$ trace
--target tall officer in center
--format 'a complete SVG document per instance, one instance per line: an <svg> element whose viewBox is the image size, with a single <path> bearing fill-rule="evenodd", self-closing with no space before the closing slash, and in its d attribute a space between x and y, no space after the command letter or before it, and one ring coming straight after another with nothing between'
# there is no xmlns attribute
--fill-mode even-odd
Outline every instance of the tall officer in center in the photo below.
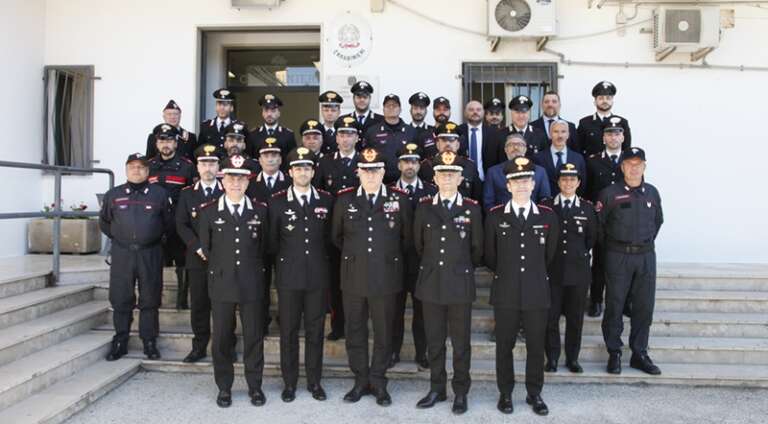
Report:
<svg viewBox="0 0 768 424"><path fill-rule="evenodd" d="M267 138L275 138L274 146L280 149L280 156L284 159L289 152L296 147L296 141L294 133L292 130L280 125L279 121L283 104L282 100L273 94L265 94L258 103L262 110L263 125L251 131L248 135L246 140L249 156L257 157L259 148ZM283 161L283 169L285 169L285 161Z"/></svg>
<svg viewBox="0 0 768 424"><path fill-rule="evenodd" d="M450 334L453 351L453 365L454 373L452 386L455 397L452 409L454 414L462 414L468 410L467 395L470 387L471 333L472 304L475 299L475 287L474 268L482 264L483 252L483 235L482 212L479 202L462 196L458 191L463 167L457 163L458 157L453 151L445 151L434 156L433 167L439 191L434 197L423 199L417 208L414 223L414 245L421 259L415 297L422 301L428 345L427 349L431 375L430 392L416 404L420 408L431 408L438 402L446 400L446 337Z"/></svg>
<svg viewBox="0 0 768 424"><path fill-rule="evenodd" d="M496 367L497 383L500 395L497 407L502 413L509 414L513 412L512 393L515 383L513 351L521 321L526 335L525 341L527 354L525 370L527 395L526 402L531 405L535 414L548 415L548 408L540 396L544 381L544 351L546 328L550 303L550 288L548 269L554 258L558 240L559 228L557 215L547 206L538 206L530 200L533 189L534 163L526 157L517 157L505 165L507 186L512 195L511 201L490 210L485 223L485 263L494 273L489 303L493 305L496 328Z"/></svg>
<svg viewBox="0 0 768 424"><path fill-rule="evenodd" d="M234 111L234 96L229 89L222 88L215 91L212 94L215 100L215 117L204 121L200 125L199 137L198 140L200 145L211 144L224 151L225 129L232 123L233 119L231 115Z"/></svg>
<svg viewBox="0 0 768 424"><path fill-rule="evenodd" d="M581 149L581 153L586 157L603 150L603 128L610 124L616 125L622 127L624 138L622 145L622 150L631 147L631 136L630 127L627 119L613 113L614 97L617 91L616 86L610 82L606 81L601 81L594 86L592 90L592 94L596 111L591 115L586 116L579 121L577 132L578 147Z"/></svg>
<svg viewBox="0 0 768 424"><path fill-rule="evenodd" d="M346 402L358 402L362 396L373 393L379 406L391 405L391 398L387 390L386 370L392 351L393 328L397 297L403 286L404 253L412 243L412 209L405 193L395 188L387 188L383 183L385 161L376 149L366 148L361 151L361 158L357 165L360 170L361 185L357 189L351 188L340 192L333 212L332 236L334 244L341 250L341 283L346 321L346 346L350 367L355 376L355 386L343 397ZM368 320L370 316L373 327L373 355L369 367L368 336Z"/></svg>
<svg viewBox="0 0 768 424"><path fill-rule="evenodd" d="M288 189L274 195L269 201L269 251L276 259L276 271L275 284L278 290L280 335L280 360L284 386L281 398L288 403L295 399L299 372L299 331L303 317L305 336L305 364L308 390L316 400L326 400L326 394L321 385L325 314L327 302L326 295L330 285L330 259L328 254L331 243L330 238L333 197L327 192L314 188L311 183L315 170L315 154L305 147L300 147L290 152L287 158L289 170L293 183Z"/></svg>
<svg viewBox="0 0 768 424"><path fill-rule="evenodd" d="M335 137L335 121L339 118L341 106L343 99L339 94L334 91L326 91L319 95L320 112L322 120L322 129L323 143L322 152L327 155L332 153L338 150Z"/></svg>
<svg viewBox="0 0 768 424"><path fill-rule="evenodd" d="M264 203L252 202L245 194L251 172L245 165L245 158L236 155L227 158L222 166L223 175L222 182L225 192L219 199L203 209L200 219L200 231L201 257L208 262L208 283L209 295L212 302L213 336L212 350L215 381L219 390L216 404L222 407L229 407L232 401L231 390L234 380L234 370L232 352L237 309L239 310L242 327L244 373L252 405L261 406L267 401L261 388L264 363L263 345L264 341L262 301L265 284L262 259L264 254L268 226L267 219L267 207Z"/></svg>
<svg viewBox="0 0 768 424"><path fill-rule="evenodd" d="M353 95L354 111L347 115L355 119L359 125L363 134L372 126L376 125L383 121L384 117L381 115L373 112L370 108L371 96L374 91L373 87L367 81L357 81L350 90Z"/></svg>

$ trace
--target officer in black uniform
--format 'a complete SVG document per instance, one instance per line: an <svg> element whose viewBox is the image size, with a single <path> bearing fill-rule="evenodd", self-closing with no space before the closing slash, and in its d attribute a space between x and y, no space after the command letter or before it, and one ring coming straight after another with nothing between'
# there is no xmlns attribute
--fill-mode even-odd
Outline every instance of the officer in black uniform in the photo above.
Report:
<svg viewBox="0 0 768 424"><path fill-rule="evenodd" d="M631 297L631 308L629 344L632 352L630 366L652 375L658 375L662 372L651 360L647 352L650 326L652 322L655 302L656 276L656 259L654 242L663 222L663 214L660 195L656 187L644 181L645 153L641 148L633 147L623 151L621 158L621 167L624 177L623 184L614 184L604 189L600 194L596 208L600 225L598 239L604 251L606 282L606 308L602 323L603 336L609 355L607 371L613 374L621 374L621 356L623 344L620 337L623 331L623 312L627 299Z"/></svg>
<svg viewBox="0 0 768 424"><path fill-rule="evenodd" d="M216 100L215 107L217 117L203 121L200 125L199 138L199 145L212 144L224 151L225 129L233 120L231 116L234 110L234 96L232 92L227 89L223 88L213 92L213 96Z"/></svg>
<svg viewBox="0 0 768 424"><path fill-rule="evenodd" d="M373 112L370 108L371 95L374 91L373 87L368 82L360 80L353 84L350 91L353 95L353 101L355 110L347 115L355 119L359 125L361 130L361 134L365 133L369 127L379 124L385 118L381 115Z"/></svg>
<svg viewBox="0 0 768 424"><path fill-rule="evenodd" d="M338 150L335 135L335 123L338 119L340 115L340 109L344 99L337 92L328 90L319 95L320 110L323 123L322 130L323 134L323 143L322 152L325 154L330 154Z"/></svg>
<svg viewBox="0 0 768 424"><path fill-rule="evenodd" d="M436 145L438 152L451 151L458 154L457 163L464 168L462 175L463 178L459 187L459 192L464 196L474 200L482 198L482 183L475 163L470 159L459 155L460 137L458 132L459 126L451 121L438 125L435 130L436 141ZM419 173L420 178L429 182L433 182L434 172L432 166L432 161L433 155L422 161Z"/></svg>
<svg viewBox="0 0 768 424"><path fill-rule="evenodd" d="M258 162L260 171L256 174L251 173L251 181L248 187L247 196L259 202L267 202L270 197L276 193L285 189L291 184L289 177L281 170L282 164L282 151L277 145L277 139L273 137L266 137L257 148Z"/></svg>
<svg viewBox="0 0 768 424"><path fill-rule="evenodd" d="M404 290L398 295L395 317L393 347L393 351L389 366L391 368L400 361L400 353L403 342L405 325L404 318L407 296L411 294L412 306L412 323L411 327L415 348L415 361L420 371L430 368L426 356L426 338L421 301L413 296L419 269L420 260L414 246L410 246L405 254ZM405 191L414 211L421 199L428 198L437 193L437 187L430 183L422 181L418 176L420 165L420 150L415 143L408 143L400 151L398 155L398 165L400 172L400 178L390 186Z"/></svg>
<svg viewBox="0 0 768 424"><path fill-rule="evenodd" d="M575 194L581 180L578 168L573 163L565 163L558 169L558 184L561 192L553 199L546 199L542 203L553 210L558 216L561 230L554 261L548 271L551 293L551 302L545 347L547 359L545 371L556 372L561 349L559 324L561 315L566 317L565 344L566 367L573 373L582 373L583 370L578 361L581 344L584 312L586 304L586 297L591 277L590 262L590 251L593 247L597 236L596 214L591 203Z"/></svg>
<svg viewBox="0 0 768 424"><path fill-rule="evenodd" d="M404 145L415 140L417 131L408 125L399 117L401 110L401 105L399 96L393 94L389 94L384 97L383 105L384 117L380 124L369 126L363 137L363 146L375 148L380 151L385 161L385 171L384 184L390 184L396 180L399 176L397 153Z"/></svg>
<svg viewBox="0 0 768 424"><path fill-rule="evenodd" d="M234 120L224 130L225 137L224 140L224 151L222 156L225 158L231 156L238 155L245 158L246 162L245 166L251 171L251 175L254 176L261 172L261 166L259 162L245 153L246 147L246 139L248 132L247 124L244 121Z"/></svg>
<svg viewBox="0 0 768 424"><path fill-rule="evenodd" d="M168 124L162 124L157 134L156 146L159 154L149 160L149 184L160 184L167 192L171 201L173 215L175 215L175 210L181 190L188 185L193 183L195 169L192 161L180 155L176 149L178 134L176 128ZM175 226L171 226L166 235L163 244L164 263L166 266L175 265L175 271L177 278L177 289L176 309L188 309L188 281L184 271L185 249L184 243L175 231Z"/></svg>
<svg viewBox="0 0 768 424"><path fill-rule="evenodd" d="M619 159L622 151L621 147L623 139L623 127L609 123L603 130L603 142L606 148L602 152L591 155L586 161L588 178L587 183L586 198L594 203L598 201L600 192L605 188L613 184L623 182L623 176L619 164ZM603 254L603 250L599 245L593 250L592 273L592 282L590 288L590 304L587 314L591 317L597 317L601 315L603 310L603 297L605 285L605 274Z"/></svg>
<svg viewBox="0 0 768 424"><path fill-rule="evenodd" d="M539 152L548 147L548 138L546 132L542 129L535 128L530 122L530 110L533 105L532 99L524 95L519 95L512 98L509 103L509 107L511 111L511 124L507 127L501 130L500 140L505 140L509 134L514 133L522 134L527 144L526 158L532 159ZM500 148L499 157L506 157L502 145Z"/></svg>
<svg viewBox="0 0 768 424"><path fill-rule="evenodd" d="M316 400L326 400L326 394L320 383L322 371L324 328L327 301L326 297L330 284L330 263L328 252L331 243L330 238L333 197L327 192L315 188L310 184L315 171L315 154L305 147L300 147L289 153L287 160L293 183L288 189L274 195L269 201L269 250L276 258L276 273L275 284L278 290L280 325L280 366L284 382L284 389L281 397L284 402L294 401L299 374L299 330L303 319L304 324L305 364L308 390Z"/></svg>
<svg viewBox="0 0 768 424"><path fill-rule="evenodd" d="M239 310L242 326L244 374L252 404L256 406L264 405L266 399L261 389L264 362L263 347L264 342L262 300L265 284L262 261L267 235L267 207L264 203L252 202L245 194L250 172L245 166L245 158L236 155L226 159L222 166L223 175L222 182L225 192L217 201L202 209L199 221L200 231L201 257L208 262L208 283L209 295L212 302L213 332L212 350L215 380L219 390L217 404L221 407L231 406L231 389L234 379L233 354L232 356L236 310Z"/></svg>
<svg viewBox="0 0 768 424"><path fill-rule="evenodd" d="M513 351L521 321L525 332L527 402L536 414L548 415L548 408L540 396L543 385L544 351L546 328L550 303L550 285L547 271L554 258L558 240L559 228L557 215L548 207L535 205L530 198L534 185L534 162L526 157L518 157L506 163L504 170L507 180L507 187L512 195L511 200L490 210L485 223L485 263L494 273L490 297L494 310L496 341L496 367L497 383L500 395L497 407L503 414L513 413L512 394L515 382Z"/></svg>
<svg viewBox="0 0 768 424"><path fill-rule="evenodd" d="M125 356L135 307L139 307L139 335L144 345L144 355L153 360L161 358L155 342L159 332L159 318L158 309L161 303L162 289L162 254L161 239L173 222L167 191L159 185L150 185L148 181L149 165L147 158L140 153L129 155L126 161L127 182L111 189L104 195L99 223L101 230L112 242L109 293L109 298L113 311L113 322L115 333L107 360L113 361ZM135 293L137 280L139 296L137 305Z"/></svg>
<svg viewBox="0 0 768 424"><path fill-rule="evenodd" d="M178 150L181 156L191 160L194 160L194 152L197 146L197 138L195 134L184 129L180 126L181 114L181 110L177 103L170 99L163 110L163 118L164 124L168 124L176 128L179 135L178 140ZM151 158L157 155L156 140L156 133L163 124L158 124L147 137L146 150L146 156Z"/></svg>
<svg viewBox="0 0 768 424"><path fill-rule="evenodd" d="M320 159L314 179L313 185L328 191L334 195L342 190L360 185L357 173L357 163L360 156L355 147L359 139L360 126L354 118L349 116L343 116L336 121L335 125L336 133L337 151ZM345 321L339 273L340 267L340 252L335 246L330 250L331 270L330 304L331 314L331 331L328 335L328 340L335 341L345 337Z"/></svg>
<svg viewBox="0 0 768 424"><path fill-rule="evenodd" d="M299 132L301 136L301 141L300 145L310 150L314 155L314 160L316 161L324 157L323 148L323 137L324 129L321 123L314 119L308 119L301 124Z"/></svg>
<svg viewBox="0 0 768 424"><path fill-rule="evenodd" d="M478 202L464 197L458 191L463 167L457 163L459 158L453 151L443 151L433 158L433 167L439 191L434 197L422 199L416 211L414 222L414 245L421 259L415 296L422 301L428 346L428 355L431 372L430 392L416 404L420 408L431 408L438 402L446 400L446 338L449 332L453 349L453 374L452 386L455 397L452 409L454 414L462 414L468 410L467 395L470 387L471 333L472 304L475 299L475 287L474 268L482 264L483 252L483 229L481 208Z"/></svg>
<svg viewBox="0 0 768 424"><path fill-rule="evenodd" d="M420 138L424 131L431 135L434 131L434 127L426 122L425 119L428 107L431 101L428 95L423 92L417 92L409 97L410 111L411 120L410 125L412 128L416 130L416 141Z"/></svg>
<svg viewBox="0 0 768 424"><path fill-rule="evenodd" d="M189 283L189 289L191 302L190 323L194 335L191 352L182 360L187 363L194 363L207 356L207 348L210 337L210 319L211 303L208 293L207 270L207 263L201 258L202 249L200 245L198 224L201 211L207 204L213 202L223 194L223 188L216 178L219 171L219 158L215 145L202 145L196 150L197 170L200 178L195 184L185 187L181 192L175 215L177 233L183 241L186 247L185 269Z"/></svg>
<svg viewBox="0 0 768 424"><path fill-rule="evenodd" d="M392 351L393 328L397 295L402 289L404 253L412 243L412 209L405 193L398 189L388 188L382 184L385 162L377 149L367 148L361 151L361 157L357 165L360 170L361 185L357 189L349 188L340 192L333 212L332 241L342 251L341 283L346 321L346 347L350 367L355 376L355 386L343 397L346 402L358 402L362 396L372 393L376 396L377 405L386 406L391 405L391 398L387 390L386 370ZM369 367L368 336L368 321L370 316L373 328L373 356Z"/></svg>
<svg viewBox="0 0 768 424"><path fill-rule="evenodd" d="M296 147L296 139L293 131L279 124L279 120L281 113L280 109L283 105L283 101L273 94L266 94L257 102L262 109L262 117L264 121L263 125L251 131L246 139L246 143L248 147L248 154L254 157L258 157L258 150L266 138L275 138L274 146L280 148L281 157L284 159L289 152Z"/></svg>
<svg viewBox="0 0 768 424"><path fill-rule="evenodd" d="M422 131L417 139L417 143L422 150L423 156L431 165L431 159L439 152L437 145L436 127L442 124L446 124L450 122L451 110L451 105L449 99L441 96L433 100L433 117L436 125L432 127L433 131ZM461 138L457 152L462 156L466 156L464 137L459 133L460 138Z"/></svg>
<svg viewBox="0 0 768 424"><path fill-rule="evenodd" d="M499 131L505 127L503 126L505 107L503 102L500 98L493 97L484 103L485 114L484 119L487 125Z"/></svg>
<svg viewBox="0 0 768 424"><path fill-rule="evenodd" d="M578 144L582 151L581 153L586 157L603 150L603 128L610 124L622 127L624 138L622 145L622 150L629 148L631 145L631 135L629 123L626 119L618 115L612 114L612 109L616 92L616 86L607 81L601 81L594 86L592 90L596 112L581 119L578 124L577 134Z"/></svg>

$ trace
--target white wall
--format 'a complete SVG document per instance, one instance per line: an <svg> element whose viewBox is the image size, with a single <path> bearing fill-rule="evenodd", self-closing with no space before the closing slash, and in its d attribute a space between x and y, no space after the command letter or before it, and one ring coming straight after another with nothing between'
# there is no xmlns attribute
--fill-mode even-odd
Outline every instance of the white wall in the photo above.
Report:
<svg viewBox="0 0 768 424"><path fill-rule="evenodd" d="M45 64L93 64L102 81L96 81L95 116L95 158L104 166L115 169L121 181L124 156L133 151L143 151L147 131L159 121L161 107L172 97L184 108L183 126L196 128L198 68L197 49L198 27L271 27L285 25L327 25L334 17L348 9L367 17L373 29L373 47L368 61L348 71L327 60L323 65L323 76L352 73L379 76L379 92L395 92L406 98L419 89L433 96L445 95L457 106L461 99L461 63L465 61L554 61L556 57L536 51L532 42L502 42L495 53L489 51L485 37L451 30L416 17L389 3L382 14L370 14L367 1L324 1L288 0L276 10L232 10L228 0L115 1L111 0L47 0ZM749 124L762 122L767 73L746 72L560 65L560 89L564 102L563 115L574 121L593 111L589 90L598 80L609 79L617 85L616 112L630 119L635 144L646 148L649 158L648 180L660 188L666 212L666 224L659 239L659 258L664 261L768 262L765 248L768 231L761 221L768 208L768 201L754 189L760 172L758 161L744 161L751 151L761 151L766 140L763 132ZM768 31L765 26L768 11L745 7L736 9L736 28L725 31L722 46L708 57L709 63L768 66ZM634 27L623 38L612 34L570 41L551 41L548 47L564 52L569 59L614 62L654 62L649 37ZM562 35L585 34L614 27L615 8L587 9L584 1L560 1L559 17ZM485 5L479 0L424 0L412 3L435 18L476 30L485 29ZM84 177L75 194L65 190L65 201L88 200L76 196L101 189L103 180ZM641 9L638 20L649 17L649 10ZM668 63L687 59L680 55L669 58Z"/></svg>
<svg viewBox="0 0 768 424"><path fill-rule="evenodd" d="M45 0L8 0L3 2L0 17L0 56L3 62L0 72L0 91L5 99L0 104L0 116L4 117L8 130L0 140L0 158L4 160L40 163L42 156L43 64L44 48ZM0 168L0 180L3 185L0 212L32 212L41 210L44 204L51 201L52 197L43 200L40 192L42 175L37 171ZM0 225L0 257L21 255L26 251L26 220L1 220Z"/></svg>

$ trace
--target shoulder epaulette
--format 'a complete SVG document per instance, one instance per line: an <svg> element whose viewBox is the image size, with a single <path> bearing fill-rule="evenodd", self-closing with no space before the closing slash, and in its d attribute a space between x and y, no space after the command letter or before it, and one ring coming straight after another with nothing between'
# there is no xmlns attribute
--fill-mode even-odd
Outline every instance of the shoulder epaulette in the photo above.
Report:
<svg viewBox="0 0 768 424"><path fill-rule="evenodd" d="M200 205L200 209L203 209L208 207L218 202L218 199L215 199L208 202L204 203Z"/></svg>
<svg viewBox="0 0 768 424"><path fill-rule="evenodd" d="M324 194L332 196L333 195L329 192L321 189L316 189L318 192Z"/></svg>
<svg viewBox="0 0 768 424"><path fill-rule="evenodd" d="M537 207L541 207L539 208L550 211L553 211L550 207L546 206L547 205L539 204L537 202Z"/></svg>
<svg viewBox="0 0 768 424"><path fill-rule="evenodd" d="M337 196L342 195L353 191L357 188L353 187L349 187L338 191L337 194Z"/></svg>
<svg viewBox="0 0 768 424"><path fill-rule="evenodd" d="M187 190L194 187L194 184L190 185L189 185L182 188L182 191Z"/></svg>
<svg viewBox="0 0 768 424"><path fill-rule="evenodd" d="M478 205L479 203L479 202L471 198L465 197L464 196L463 201L464 201L470 204L474 205Z"/></svg>
<svg viewBox="0 0 768 424"><path fill-rule="evenodd" d="M598 157L600 156L602 152L596 152L598 153L594 153L588 156L588 158L593 158Z"/></svg>
<svg viewBox="0 0 768 424"><path fill-rule="evenodd" d="M390 189L393 191L397 192L401 194L406 195L408 194L408 192L400 188L395 186L391 186Z"/></svg>
<svg viewBox="0 0 768 424"><path fill-rule="evenodd" d="M492 212L503 207L504 207L505 204L502 203L492 207L492 208L489 209L489 212Z"/></svg>
<svg viewBox="0 0 768 424"><path fill-rule="evenodd" d="M189 159L189 158L182 156L180 159L190 164L193 164L192 160Z"/></svg>
<svg viewBox="0 0 768 424"><path fill-rule="evenodd" d="M288 191L286 188L275 193L270 197L275 198L286 195Z"/></svg>
<svg viewBox="0 0 768 424"><path fill-rule="evenodd" d="M420 203L428 203L432 201L432 197L431 195L428 195L421 197L419 200Z"/></svg>

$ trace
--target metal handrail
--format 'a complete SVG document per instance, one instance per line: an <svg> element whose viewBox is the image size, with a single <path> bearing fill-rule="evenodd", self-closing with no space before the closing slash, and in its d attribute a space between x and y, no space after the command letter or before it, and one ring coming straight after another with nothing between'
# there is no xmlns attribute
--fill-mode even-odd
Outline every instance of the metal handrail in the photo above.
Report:
<svg viewBox="0 0 768 424"><path fill-rule="evenodd" d="M54 220L53 227L53 255L52 283L55 284L59 282L60 278L60 255L61 223L61 218L73 218L99 216L99 212L69 211L61 211L61 182L63 174L83 174L100 173L109 175L109 188L114 188L114 174L112 170L104 168L86 168L7 161L0 161L0 167L10 168L31 169L46 171L51 171L54 175L54 207L52 211L46 212L22 212L0 213L0 219L41 218L51 218Z"/></svg>

